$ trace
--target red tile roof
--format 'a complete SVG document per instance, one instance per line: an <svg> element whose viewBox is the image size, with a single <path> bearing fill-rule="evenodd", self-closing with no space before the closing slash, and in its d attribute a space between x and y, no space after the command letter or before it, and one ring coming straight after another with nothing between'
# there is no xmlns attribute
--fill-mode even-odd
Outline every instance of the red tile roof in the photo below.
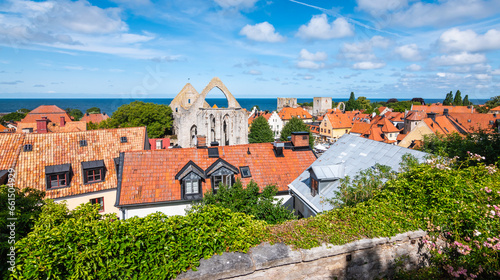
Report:
<svg viewBox="0 0 500 280"><path fill-rule="evenodd" d="M384 116L392 122L404 122L404 113L402 112L387 112Z"/></svg>
<svg viewBox="0 0 500 280"><path fill-rule="evenodd" d="M414 121L420 121L427 117L427 114L425 112L417 111L409 111L405 119L407 120Z"/></svg>
<svg viewBox="0 0 500 280"><path fill-rule="evenodd" d="M13 168L16 162L21 148L22 148L23 142L25 136L24 134L2 133L0 136L0 170L8 170L9 168Z"/></svg>
<svg viewBox="0 0 500 280"><path fill-rule="evenodd" d="M82 117L80 121L89 122L91 122L95 124L98 124L104 120L109 119L109 116L105 114L89 114L87 113Z"/></svg>
<svg viewBox="0 0 500 280"><path fill-rule="evenodd" d="M130 128L110 129L65 133L27 134L18 136L25 136L24 144L32 144L32 151L20 153L16 169L17 174L16 181L17 186L21 188L30 187L46 191L46 198L57 198L116 188L117 180L114 158L119 157L120 152L139 150L143 150L145 146L146 132L146 127L134 127ZM46 190L45 171L46 166L58 165L70 163L73 174L70 186ZM105 181L91 184L84 185L81 163L95 160L104 160L106 168L106 174ZM87 140L87 146L80 147L79 140ZM127 136L127 143L121 143L120 137Z"/></svg>
<svg viewBox="0 0 500 280"><path fill-rule="evenodd" d="M378 125L382 124L383 126L381 128L382 132L386 133L390 133L399 132L400 130L395 127L392 122L387 119L388 118L384 118L378 122L377 125Z"/></svg>
<svg viewBox="0 0 500 280"><path fill-rule="evenodd" d="M120 192L119 205L129 205L133 204L163 202L181 200L181 186L179 181L175 179L176 174L191 160L204 171L219 158L208 158L208 149L186 148L175 149L131 152L124 153L124 164ZM259 143L254 144L227 146L218 147L219 157L237 168L244 166L249 166L252 177L248 178L241 178L241 173L235 176L240 179L245 186L252 180L256 182L262 190L266 185L275 184L280 192L288 190L287 186L311 164L317 159L312 151L293 151L289 149L284 149L284 157L275 157L272 143ZM211 186L210 179L205 179L201 186L204 194Z"/></svg>
<svg viewBox="0 0 500 280"><path fill-rule="evenodd" d="M477 132L480 130L484 130L488 132L494 131L495 127L495 123L497 119L500 119L500 116L493 116L493 114L467 113L453 113L449 115L451 118L466 128L469 133Z"/></svg>
<svg viewBox="0 0 500 280"><path fill-rule="evenodd" d="M497 106L497 107L490 109L490 111L500 111L500 106Z"/></svg>
<svg viewBox="0 0 500 280"><path fill-rule="evenodd" d="M436 134L447 135L453 133L459 133L460 135L460 132L446 116L436 116L434 120L430 118L426 118L423 120L432 131Z"/></svg>
<svg viewBox="0 0 500 280"><path fill-rule="evenodd" d="M370 131L371 124L364 122L357 122L359 123L354 123L350 131L350 133L367 134L369 134L369 129Z"/></svg>
<svg viewBox="0 0 500 280"><path fill-rule="evenodd" d="M263 116L268 122L269 119L272 115L272 113L266 112L268 113L264 112L260 111L262 112L257 112L251 116L248 120L248 124L251 125L255 119L259 117L259 116Z"/></svg>
<svg viewBox="0 0 500 280"><path fill-rule="evenodd" d="M7 128L4 126L0 124L0 132L4 132L7 131Z"/></svg>
<svg viewBox="0 0 500 280"><path fill-rule="evenodd" d="M450 113L471 113L475 112L475 110L473 106L447 106L440 104L433 104L429 105L412 105L412 111L422 111L428 113L435 112L433 113L442 114L444 113L444 109L448 109L449 114Z"/></svg>
<svg viewBox="0 0 500 280"><path fill-rule="evenodd" d="M41 105L27 114L24 119L19 122L22 123L36 123L37 120L41 119L42 116L46 116L50 121L55 122L60 122L60 117L62 116L64 117L66 122L71 122L72 120L68 114L67 115L66 111L54 105Z"/></svg>
<svg viewBox="0 0 500 280"><path fill-rule="evenodd" d="M325 116L327 117L331 124L333 129L347 128L351 128L353 124L352 121L352 117L346 114L337 113L333 113L331 114L326 114Z"/></svg>
<svg viewBox="0 0 500 280"><path fill-rule="evenodd" d="M285 107L278 113L279 117L283 120L289 120L293 118L291 117L296 117L302 119L312 119L312 117L307 111L300 107L295 108L289 107Z"/></svg>

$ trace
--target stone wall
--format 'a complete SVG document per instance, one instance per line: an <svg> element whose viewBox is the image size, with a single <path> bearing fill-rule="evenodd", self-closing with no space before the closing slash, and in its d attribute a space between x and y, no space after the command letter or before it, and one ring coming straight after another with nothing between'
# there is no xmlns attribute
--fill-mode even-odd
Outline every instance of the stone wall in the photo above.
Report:
<svg viewBox="0 0 500 280"><path fill-rule="evenodd" d="M326 245L306 250L304 249L294 250L289 246L282 244L271 245L264 243L251 249L248 254L240 253L225 253L221 255L216 255L209 259L202 259L197 271L190 270L179 275L177 279L189 280L193 279L249 279L253 280L260 279L285 279L289 280L302 279L353 279L360 280L364 279L389 278L394 274L396 261L400 259L407 270L427 265L428 256L421 239L427 234L423 231L416 231L401 234L388 238L363 239L340 246Z"/></svg>

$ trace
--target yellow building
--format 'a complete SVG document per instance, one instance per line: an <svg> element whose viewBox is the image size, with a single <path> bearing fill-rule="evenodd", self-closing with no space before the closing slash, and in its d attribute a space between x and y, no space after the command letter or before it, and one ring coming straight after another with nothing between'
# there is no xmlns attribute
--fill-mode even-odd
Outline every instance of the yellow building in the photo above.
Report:
<svg viewBox="0 0 500 280"><path fill-rule="evenodd" d="M328 141L335 141L343 135L349 133L352 127L352 123L351 119L347 115L339 113L330 113L325 115L320 125L320 134L322 139Z"/></svg>

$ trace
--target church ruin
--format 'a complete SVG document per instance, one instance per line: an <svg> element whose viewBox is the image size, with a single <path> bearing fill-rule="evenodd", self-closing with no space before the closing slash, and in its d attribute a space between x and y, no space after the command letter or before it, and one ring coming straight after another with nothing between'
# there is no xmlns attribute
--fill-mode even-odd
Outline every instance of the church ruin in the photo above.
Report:
<svg viewBox="0 0 500 280"><path fill-rule="evenodd" d="M197 146L199 140L201 142L205 141L206 146L221 145L219 146L242 144L248 144L248 114L246 110L242 109L240 105L219 78L215 77L210 82L203 90L200 95L191 84L187 83L176 97L170 103L173 113L174 120L173 129L178 139L178 144L182 147L192 147ZM226 108L211 107L205 100L208 93L215 88L220 89L227 99L228 107Z"/></svg>

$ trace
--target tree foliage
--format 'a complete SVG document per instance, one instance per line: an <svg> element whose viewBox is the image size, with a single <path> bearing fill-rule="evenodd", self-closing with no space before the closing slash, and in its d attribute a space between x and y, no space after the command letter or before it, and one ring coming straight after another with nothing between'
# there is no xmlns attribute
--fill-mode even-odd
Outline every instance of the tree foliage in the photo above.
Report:
<svg viewBox="0 0 500 280"><path fill-rule="evenodd" d="M498 96L492 97L490 100L485 103L485 106L489 109L487 110L500 106L500 95Z"/></svg>
<svg viewBox="0 0 500 280"><path fill-rule="evenodd" d="M313 147L314 143L314 139L310 130L308 126L302 120L295 117L291 117L293 118L282 128L280 139L282 141L288 141L288 137L291 136L292 132L296 132L305 131L309 132L309 143L310 147Z"/></svg>
<svg viewBox="0 0 500 280"><path fill-rule="evenodd" d="M21 190L15 188L11 188L12 192L9 192L9 188L4 185L0 187L0 238L2 241L0 244L0 279L4 279L4 277L8 271L7 255L10 250L9 248L14 245L9 242L10 230L7 226L11 221L7 220L12 217L9 207L13 207L16 220L15 221L15 240L19 240L27 236L34 226L41 212L42 206L45 204L43 200L45 193L38 190L28 188ZM11 205L9 202L9 197L15 197L15 205Z"/></svg>
<svg viewBox="0 0 500 280"><path fill-rule="evenodd" d="M9 121L12 121L17 122L22 120L26 115L25 113L16 112L12 112L12 113L7 114L1 117L0 118L0 123L4 124Z"/></svg>
<svg viewBox="0 0 500 280"><path fill-rule="evenodd" d="M92 107L88 109L87 108L86 113L91 114L99 114L101 113L101 109L97 107Z"/></svg>
<svg viewBox="0 0 500 280"><path fill-rule="evenodd" d="M66 108L65 110L68 115L70 115L76 121L80 120L83 116L83 113L78 109Z"/></svg>
<svg viewBox="0 0 500 280"><path fill-rule="evenodd" d="M173 123L171 108L167 105L150 103L146 103L141 101L134 101L134 102L120 106L109 119L103 121L99 124L99 128L137 127L143 126L147 126L148 136L150 138L160 138L166 135L171 128Z"/></svg>
<svg viewBox="0 0 500 280"><path fill-rule="evenodd" d="M463 100L463 104L464 106L468 106L473 105L471 101L469 101L469 99L468 95L465 95L465 96Z"/></svg>
<svg viewBox="0 0 500 280"><path fill-rule="evenodd" d="M398 101L400 102L390 103L392 104L387 104L387 107L391 108L395 112L405 112L405 110L410 110L413 104L414 105L421 105L421 103L417 101Z"/></svg>
<svg viewBox="0 0 500 280"><path fill-rule="evenodd" d="M454 101L453 98L453 94L451 90L446 96L446 97L443 102L443 105L449 106L452 105L453 101Z"/></svg>
<svg viewBox="0 0 500 280"><path fill-rule="evenodd" d="M454 98L453 103L454 106L462 106L463 104L463 103L460 90L457 90L457 91Z"/></svg>
<svg viewBox="0 0 500 280"><path fill-rule="evenodd" d="M259 116L252 122L248 136L249 140L249 143L261 143L270 142L274 141L274 134L269 125L267 121L263 116Z"/></svg>
<svg viewBox="0 0 500 280"><path fill-rule="evenodd" d="M347 111L351 111L360 109L360 105L356 99L355 96L354 92L351 92L349 100L345 103L345 110Z"/></svg>
<svg viewBox="0 0 500 280"><path fill-rule="evenodd" d="M295 219L293 212L282 206L282 201L275 198L278 190L277 190L276 186L270 185L265 187L260 194L260 189L256 183L252 180L244 189L240 179L233 186L229 187L221 184L218 189L217 193L208 192L204 194L203 200L199 203L204 206L209 205L215 205L229 209L234 212L239 212L254 216L256 219L265 221L270 224L275 224L290 220Z"/></svg>

